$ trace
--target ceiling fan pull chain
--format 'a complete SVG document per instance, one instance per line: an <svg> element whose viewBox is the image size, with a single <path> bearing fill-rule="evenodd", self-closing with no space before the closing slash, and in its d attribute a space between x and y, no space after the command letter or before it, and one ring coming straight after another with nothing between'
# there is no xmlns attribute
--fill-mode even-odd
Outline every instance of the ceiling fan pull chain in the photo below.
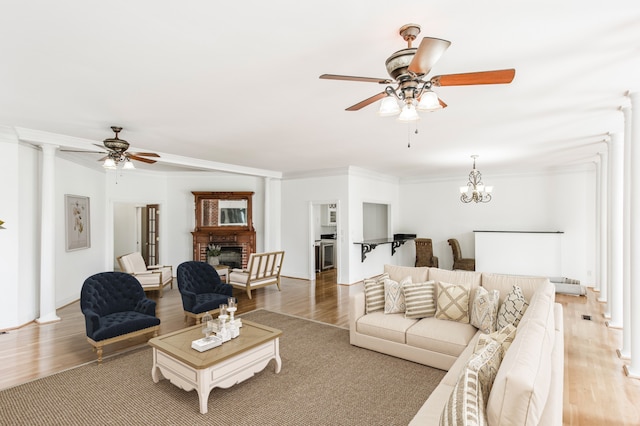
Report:
<svg viewBox="0 0 640 426"><path fill-rule="evenodd" d="M410 142L411 135L410 130L410 124L408 121L407 126L407 132L408 146L406 147L410 148L411 147Z"/></svg>

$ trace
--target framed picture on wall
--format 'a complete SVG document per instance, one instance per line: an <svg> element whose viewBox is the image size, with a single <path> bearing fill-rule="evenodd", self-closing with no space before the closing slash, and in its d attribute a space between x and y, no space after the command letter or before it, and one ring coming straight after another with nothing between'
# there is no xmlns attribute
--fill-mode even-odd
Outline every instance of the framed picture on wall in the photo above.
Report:
<svg viewBox="0 0 640 426"><path fill-rule="evenodd" d="M89 197L65 194L65 218L66 228L65 226L66 251L71 251L90 248L90 202Z"/></svg>

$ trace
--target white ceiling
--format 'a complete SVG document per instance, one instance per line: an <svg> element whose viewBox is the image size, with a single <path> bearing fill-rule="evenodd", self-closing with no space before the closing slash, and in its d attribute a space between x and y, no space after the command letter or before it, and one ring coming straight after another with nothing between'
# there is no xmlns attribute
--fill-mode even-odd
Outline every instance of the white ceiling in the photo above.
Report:
<svg viewBox="0 0 640 426"><path fill-rule="evenodd" d="M0 10L0 125L44 131L99 143L111 134L110 125L124 126L121 137L131 142L132 150L157 151L167 163L172 155L292 174L311 170L355 166L407 179L468 173L472 154L479 154L478 167L486 176L520 170L554 169L589 163L602 148L607 133L623 132L623 119L619 107L629 105L625 92L640 90L640 4L637 0L567 1L422 1L250 0L241 2L121 0L99 2L75 0L6 0ZM435 90L450 107L433 113L423 113L417 128L377 114L377 103L353 113L344 109L383 90L384 86L373 83L319 80L321 73L387 78L384 62L390 54L407 46L397 32L406 23L417 23L423 28L420 35L447 39L453 43L433 68L431 75L515 68L516 76L511 85L444 87ZM98 154L81 154L94 161Z"/></svg>

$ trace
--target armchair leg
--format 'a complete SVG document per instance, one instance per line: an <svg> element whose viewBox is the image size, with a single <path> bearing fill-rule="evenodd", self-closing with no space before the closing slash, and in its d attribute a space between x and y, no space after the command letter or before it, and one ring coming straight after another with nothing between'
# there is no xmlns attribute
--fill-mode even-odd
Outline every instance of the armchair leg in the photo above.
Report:
<svg viewBox="0 0 640 426"><path fill-rule="evenodd" d="M252 299L251 292L250 288L247 288L247 294L249 299Z"/></svg>
<svg viewBox="0 0 640 426"><path fill-rule="evenodd" d="M96 350L98 358L98 364L102 364L103 347L101 346L100 346L96 348Z"/></svg>

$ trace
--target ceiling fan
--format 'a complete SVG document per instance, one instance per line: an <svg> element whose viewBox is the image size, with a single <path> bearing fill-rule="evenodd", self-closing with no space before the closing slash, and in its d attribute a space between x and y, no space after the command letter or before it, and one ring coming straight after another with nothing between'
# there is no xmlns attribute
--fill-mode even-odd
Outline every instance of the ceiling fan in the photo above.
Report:
<svg viewBox="0 0 640 426"><path fill-rule="evenodd" d="M158 154L151 152L126 152L130 145L127 141L119 138L118 134L122 131L122 127L115 126L110 126L115 135L114 137L108 138L103 141L103 145L93 144L100 148L106 149L106 151L77 151L63 150L69 152L85 152L107 154L97 161L104 161L103 166L108 169L115 169L119 163L123 162L123 168L131 169L135 168L130 160L134 160L150 164L156 163L156 160L144 157L151 157L160 158Z"/></svg>
<svg viewBox="0 0 640 426"><path fill-rule="evenodd" d="M400 28L399 33L409 46L392 54L385 62L387 70L391 78L375 78L328 74L321 75L320 79L342 80L377 83L387 85L384 91L346 108L347 111L356 111L379 100L383 100L380 109L380 115L394 115L400 113L399 120L404 121L413 121L419 118L416 110L434 110L448 106L432 91L432 87L489 84L506 84L511 83L515 75L515 69L509 69L433 76L429 79L425 79L434 65L450 45L451 41L429 37L424 37L417 48L412 47L412 43L420 32L420 26L416 24L407 24ZM401 111L397 101L401 101L403 106ZM395 89L390 85L398 85Z"/></svg>

